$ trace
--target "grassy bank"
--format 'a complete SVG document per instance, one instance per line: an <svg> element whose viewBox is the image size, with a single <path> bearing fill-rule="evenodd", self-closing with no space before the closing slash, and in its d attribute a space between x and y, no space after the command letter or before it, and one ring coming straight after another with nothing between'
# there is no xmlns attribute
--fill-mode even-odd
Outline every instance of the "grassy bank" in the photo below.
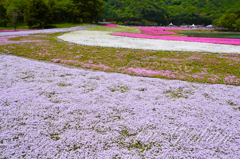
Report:
<svg viewBox="0 0 240 159"><path fill-rule="evenodd" d="M69 22L63 22L59 23L55 23L45 28L63 28L74 27L82 25L90 25L87 23L77 23L71 22L73 23ZM8 22L6 27L0 26L0 30L10 30L15 29L12 24L13 23ZM17 29L31 29L25 24L27 23L22 22L18 22L17 25Z"/></svg>
<svg viewBox="0 0 240 159"><path fill-rule="evenodd" d="M240 34L240 32L239 31L235 31L223 30L211 30L197 29L194 29L190 30L180 30L172 31L170 32L175 32L180 34L183 33L214 33L229 34Z"/></svg>
<svg viewBox="0 0 240 159"><path fill-rule="evenodd" d="M22 36L8 39L15 42L25 40L32 40L32 42L25 42L0 45L0 52L41 60L49 61L58 63L62 63L79 67L87 68L106 71L130 74L133 75L145 76L170 79L177 79L186 81L197 82L238 85L240 84L240 54L219 54L207 53L189 52L167 51L153 51L129 49L109 48L85 46L67 43L60 40L56 37L64 33L55 33L53 34L42 34L26 36ZM90 30L92 30L117 31L123 31L125 27L110 28L97 26L97 27ZM138 32L138 29L132 28L127 28L124 32ZM34 40L41 40L41 42L34 42ZM1 38L7 38L6 36Z"/></svg>

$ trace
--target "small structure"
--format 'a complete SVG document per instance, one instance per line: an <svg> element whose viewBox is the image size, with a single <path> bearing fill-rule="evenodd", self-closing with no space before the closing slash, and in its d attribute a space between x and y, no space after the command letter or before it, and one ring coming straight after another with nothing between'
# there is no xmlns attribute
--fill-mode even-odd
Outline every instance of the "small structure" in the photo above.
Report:
<svg viewBox="0 0 240 159"><path fill-rule="evenodd" d="M213 28L213 26L211 25L207 25L206 28Z"/></svg>
<svg viewBox="0 0 240 159"><path fill-rule="evenodd" d="M97 22L100 24L110 24L110 22Z"/></svg>
<svg viewBox="0 0 240 159"><path fill-rule="evenodd" d="M172 22L171 24L170 22L169 26L173 26Z"/></svg>
<svg viewBox="0 0 240 159"><path fill-rule="evenodd" d="M196 28L196 27L193 23L190 27L191 29Z"/></svg>

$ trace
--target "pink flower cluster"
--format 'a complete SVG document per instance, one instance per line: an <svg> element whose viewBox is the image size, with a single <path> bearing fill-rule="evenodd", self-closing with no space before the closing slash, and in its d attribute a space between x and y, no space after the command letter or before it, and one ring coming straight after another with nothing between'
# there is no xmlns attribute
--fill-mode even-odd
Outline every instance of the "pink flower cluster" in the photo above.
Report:
<svg viewBox="0 0 240 159"><path fill-rule="evenodd" d="M105 25L105 27L116 27L118 25L114 24L109 24Z"/></svg>
<svg viewBox="0 0 240 159"><path fill-rule="evenodd" d="M168 29L166 28L158 28L144 27L140 27L138 28L142 30L140 31L144 34L155 35L172 35L177 34L177 33L165 31Z"/></svg>
<svg viewBox="0 0 240 159"><path fill-rule="evenodd" d="M56 59L51 59L52 62L57 63L72 64L80 65L85 68L93 68L107 70L112 70L110 67L106 66L101 63L98 64L100 65L97 65L93 64L92 60L91 60L87 63L80 62L76 60L72 60Z"/></svg>
<svg viewBox="0 0 240 159"><path fill-rule="evenodd" d="M161 70L157 71L149 70L142 68L133 68L131 67L129 68L123 72L130 73L134 73L138 75L155 75L168 76L166 77L175 79L176 77L175 75L179 72L172 72L168 70Z"/></svg>
<svg viewBox="0 0 240 159"><path fill-rule="evenodd" d="M43 40L28 40L14 41L8 40L11 38L15 38L21 36L22 36L26 37L30 35L17 35L15 36L6 36L0 37L0 45L12 44L13 43L17 44L17 43L32 42L40 42Z"/></svg>
<svg viewBox="0 0 240 159"><path fill-rule="evenodd" d="M240 45L240 39L236 39L220 38L211 38L193 37L180 37L162 36L156 36L143 34L131 33L112 33L112 35L120 36L133 37L138 38L155 39L169 40L180 41L197 42L211 43L222 44Z"/></svg>

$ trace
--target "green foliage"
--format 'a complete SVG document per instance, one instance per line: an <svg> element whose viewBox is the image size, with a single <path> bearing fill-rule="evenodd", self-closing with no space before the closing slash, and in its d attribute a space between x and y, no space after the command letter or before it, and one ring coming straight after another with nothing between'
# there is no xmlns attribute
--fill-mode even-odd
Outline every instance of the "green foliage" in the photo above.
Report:
<svg viewBox="0 0 240 159"><path fill-rule="evenodd" d="M98 22L100 15L103 15L104 11L103 0L28 0L0 0L0 26L7 26L8 18L12 22L15 27L18 21L22 22L25 21L30 28L36 27L41 28L46 27L50 27L49 24L63 22L72 22L77 23L85 21L86 22Z"/></svg>
<svg viewBox="0 0 240 159"><path fill-rule="evenodd" d="M3 6L4 5L0 3L0 26L6 26L8 20L7 19L7 11L5 7Z"/></svg>
<svg viewBox="0 0 240 159"><path fill-rule="evenodd" d="M12 23L15 29L15 31L17 26L16 25L19 14L19 10L15 8L9 8L7 12L8 15L10 20Z"/></svg>
<svg viewBox="0 0 240 159"><path fill-rule="evenodd" d="M240 0L206 0L202 1L192 0L118 0L41 0L45 4L40 7L37 7L35 12L29 7L32 2L37 3L39 0L0 0L0 25L7 25L8 18L12 18L13 21L17 20L21 22L25 19L28 23L27 24L32 27L45 27L51 23L66 22L98 22L98 20L115 21L118 23L126 25L167 25L172 22L175 25L196 24L203 24L207 25L212 23L217 26L226 27L230 29L239 29L239 16ZM40 17L32 18L37 15L40 10L45 11L43 15L45 18ZM7 13L11 13L12 17L7 14L7 18L4 18L5 8ZM13 12L17 14L17 18L13 18ZM223 21L227 19L228 23ZM28 13L32 12L29 16ZM234 14L238 15L237 18Z"/></svg>
<svg viewBox="0 0 240 159"><path fill-rule="evenodd" d="M78 10L76 6L73 2L72 0L64 0L60 1L56 1L53 6L54 10L54 19L58 21L77 21L77 17L78 17L80 11Z"/></svg>
<svg viewBox="0 0 240 159"><path fill-rule="evenodd" d="M235 22L235 24L233 24L233 27L237 29L240 29L240 18L238 18Z"/></svg>
<svg viewBox="0 0 240 159"><path fill-rule="evenodd" d="M233 29L233 24L235 24L235 22L237 19L237 14L233 13L227 13L229 14L225 14L219 19L218 24L219 27L225 27L223 28Z"/></svg>
<svg viewBox="0 0 240 159"><path fill-rule="evenodd" d="M51 7L46 4L43 0L31 0L27 9L25 10L24 19L27 24L30 28L35 27L43 28L43 27L48 25L52 23L52 12Z"/></svg>
<svg viewBox="0 0 240 159"><path fill-rule="evenodd" d="M204 1L190 0L137 0L139 1L133 0L121 0L123 1L115 0L104 0L104 5L105 15L101 17L109 21L113 21L122 22L130 25L130 21L135 21L141 22L145 25L149 23L143 23L143 19L144 20L157 23L159 25L167 25L171 22L176 25L189 24L203 24L207 25L212 23L212 20L220 18L228 9L236 9L240 8L240 4L239 0L208 0Z"/></svg>
<svg viewBox="0 0 240 159"><path fill-rule="evenodd" d="M93 21L97 22L99 18L100 13L102 13L104 8L103 5L103 1L101 0L74 0L75 3L80 12L80 17L85 21L90 22L92 23Z"/></svg>
<svg viewBox="0 0 240 159"><path fill-rule="evenodd" d="M116 24L120 25L124 25L123 24L122 22L120 22Z"/></svg>
<svg viewBox="0 0 240 159"><path fill-rule="evenodd" d="M214 21L217 26L220 27L227 28L231 30L236 29L240 29L240 9L230 9L226 11L225 14L222 15L218 20Z"/></svg>

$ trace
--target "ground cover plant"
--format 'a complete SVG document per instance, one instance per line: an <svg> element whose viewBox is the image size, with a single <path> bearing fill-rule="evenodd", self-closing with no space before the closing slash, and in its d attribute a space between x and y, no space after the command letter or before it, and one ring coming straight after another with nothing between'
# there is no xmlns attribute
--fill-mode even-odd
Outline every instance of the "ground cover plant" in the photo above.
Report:
<svg viewBox="0 0 240 159"><path fill-rule="evenodd" d="M131 49L108 48L79 45L61 41L59 35L64 33L52 33L18 36L10 36L0 37L0 119L0 158L237 158L240 154L239 133L240 87L226 84L239 85L239 54L218 54L198 52L174 51L162 51ZM90 34L94 32L127 32L123 27L99 27L83 33ZM177 80L166 80L160 78L189 80L208 83L194 83ZM126 28L128 33L136 33L140 30L135 28ZM119 38L115 36L100 34L101 40L106 40L106 37ZM154 77L158 78L153 78L130 76L126 74ZM80 67L101 70L97 71L86 69L77 69ZM96 37L92 36L89 41L93 42ZM68 33L75 38L75 32ZM22 58L17 56L27 57L32 59ZM209 83L224 83L222 84L208 84ZM103 71L118 72L114 73L104 72Z"/></svg>
<svg viewBox="0 0 240 159"><path fill-rule="evenodd" d="M240 54L240 45L226 45L209 43L201 42L176 41L172 40L152 39L139 38L135 38L122 36L115 36L110 33L119 33L119 27L101 27L101 30L94 29L92 30L84 30L76 31L64 34L57 37L60 39L67 42L77 44L91 46L112 47L117 48L140 49L144 50L173 51L180 51L201 52L224 53L236 53ZM120 31L124 33L123 27ZM145 36L145 34L141 34ZM169 35L172 36L174 35ZM153 36L156 37L158 36Z"/></svg>
<svg viewBox="0 0 240 159"><path fill-rule="evenodd" d="M174 28L160 27L162 28L156 27L138 27L141 31L142 34L155 35L171 35L178 34L174 32L171 32L169 31L188 30L188 28Z"/></svg>
<svg viewBox="0 0 240 159"><path fill-rule="evenodd" d="M107 24L109 25L101 26L97 26L93 28L87 30L90 31L103 31L117 33L140 33L140 30L137 28L130 27L124 26L118 26L114 24Z"/></svg>
<svg viewBox="0 0 240 159"><path fill-rule="evenodd" d="M109 24L105 25L105 27L116 27L118 25L114 24Z"/></svg>
<svg viewBox="0 0 240 159"><path fill-rule="evenodd" d="M112 35L121 36L132 37L137 38L154 39L170 40L179 41L199 42L207 43L224 44L236 45L240 45L240 39L236 39L222 38L211 38L193 37L189 37L171 36L157 36L144 34L128 33L112 33ZM165 35L166 35L170 33L170 32L165 33L166 32L162 33L158 33L154 35L160 35L158 34Z"/></svg>
<svg viewBox="0 0 240 159"><path fill-rule="evenodd" d="M22 56L35 59L67 64L80 67L114 72L125 73L133 75L145 76L161 78L185 80L186 81L196 82L219 83L224 84L239 85L240 81L240 54L217 54L207 53L189 52L167 51L159 51L128 49L110 48L85 46L67 43L56 38L63 33L55 33L53 34L44 34L24 36L14 37L1 37L0 48L0 52ZM118 27L114 28L108 27L102 27L98 26L89 30L98 30L110 31L120 32L118 31L126 32L123 27ZM128 32L137 32L136 28L129 28Z"/></svg>
<svg viewBox="0 0 240 159"><path fill-rule="evenodd" d="M223 44L240 45L240 39L221 38L212 38L194 37L186 37L181 34L176 33L178 32L173 32L171 31L193 30L190 28L183 28L179 27L175 28L159 27L161 28L153 27L138 27L141 31L141 33L122 33L124 32L117 33L113 33L110 35L122 36L138 38L153 39L171 40L178 41L200 42L208 43ZM166 35L179 35L177 36L164 36ZM179 33L181 33L180 31Z"/></svg>
<svg viewBox="0 0 240 159"><path fill-rule="evenodd" d="M124 74L95 71L66 66L14 56L0 54L0 61L0 133L0 158L96 158L100 159L113 158L158 158L162 159L177 158L237 158L240 154L240 129L239 125L240 97L240 87L221 84L215 85L199 83L194 83L176 80L168 80L153 78L131 76Z"/></svg>

